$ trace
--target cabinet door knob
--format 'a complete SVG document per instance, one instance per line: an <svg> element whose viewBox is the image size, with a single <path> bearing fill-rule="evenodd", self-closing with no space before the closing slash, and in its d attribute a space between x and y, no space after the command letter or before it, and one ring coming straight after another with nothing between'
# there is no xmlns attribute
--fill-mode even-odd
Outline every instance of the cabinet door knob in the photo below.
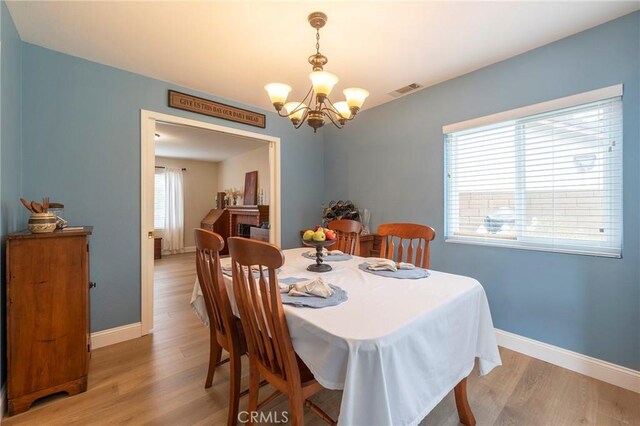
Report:
<svg viewBox="0 0 640 426"><path fill-rule="evenodd" d="M95 282L90 282L89 284L89 288L93 288L97 287L97 283Z"/></svg>

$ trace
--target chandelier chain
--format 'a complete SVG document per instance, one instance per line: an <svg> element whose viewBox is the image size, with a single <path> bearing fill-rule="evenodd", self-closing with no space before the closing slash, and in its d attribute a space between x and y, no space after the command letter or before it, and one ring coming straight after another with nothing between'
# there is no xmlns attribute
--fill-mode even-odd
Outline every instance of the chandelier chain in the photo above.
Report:
<svg viewBox="0 0 640 426"><path fill-rule="evenodd" d="M319 54L319 46L320 48L319 42L320 38L319 29L315 29L317 30L316 39L317 40L316 45L317 54Z"/></svg>

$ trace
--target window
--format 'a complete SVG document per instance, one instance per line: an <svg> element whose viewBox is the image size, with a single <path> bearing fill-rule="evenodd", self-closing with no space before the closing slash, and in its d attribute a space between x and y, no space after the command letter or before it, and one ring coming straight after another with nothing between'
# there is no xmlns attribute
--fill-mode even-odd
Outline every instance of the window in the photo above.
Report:
<svg viewBox="0 0 640 426"><path fill-rule="evenodd" d="M621 257L622 235L622 86L618 85L582 94L448 126L442 129L445 136L445 241L479 244L614 257Z"/></svg>
<svg viewBox="0 0 640 426"><path fill-rule="evenodd" d="M162 171L156 171L155 174L154 205L154 229L165 229L166 207L166 186L164 172Z"/></svg>

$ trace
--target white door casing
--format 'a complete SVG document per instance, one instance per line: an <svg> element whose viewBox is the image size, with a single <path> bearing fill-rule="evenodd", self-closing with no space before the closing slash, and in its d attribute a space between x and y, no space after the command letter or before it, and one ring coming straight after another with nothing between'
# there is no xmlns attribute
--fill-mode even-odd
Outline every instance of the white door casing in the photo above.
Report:
<svg viewBox="0 0 640 426"><path fill-rule="evenodd" d="M154 245L153 241L154 219L153 211L154 191L155 156L155 129L157 121L200 128L259 140L269 144L270 188L269 198L270 202L269 219L271 225L270 242L279 246L281 242L281 169L280 163L281 153L280 138L190 119L141 109L141 133L140 137L141 145L140 205L141 241L140 251L141 261L141 335L147 335L153 328L154 282L154 261L153 257Z"/></svg>

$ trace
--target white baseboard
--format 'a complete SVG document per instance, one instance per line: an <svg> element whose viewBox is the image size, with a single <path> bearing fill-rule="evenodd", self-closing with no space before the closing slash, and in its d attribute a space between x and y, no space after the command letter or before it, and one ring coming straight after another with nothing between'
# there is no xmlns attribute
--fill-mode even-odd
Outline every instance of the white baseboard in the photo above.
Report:
<svg viewBox="0 0 640 426"><path fill-rule="evenodd" d="M91 338L92 349L96 349L102 347L141 337L141 323L135 323L98 332L92 333ZM0 390L0 421L4 417L7 406L5 405L6 399L6 381Z"/></svg>
<svg viewBox="0 0 640 426"><path fill-rule="evenodd" d="M196 250L196 246L188 246L190 247L185 247L184 250L185 253L195 252Z"/></svg>
<svg viewBox="0 0 640 426"><path fill-rule="evenodd" d="M0 390L0 421L4 416L5 412L6 390L6 381L5 383Z"/></svg>
<svg viewBox="0 0 640 426"><path fill-rule="evenodd" d="M141 323L139 322L96 332L91 334L91 345L92 349L96 349L133 339L137 338L142 336L141 327Z"/></svg>
<svg viewBox="0 0 640 426"><path fill-rule="evenodd" d="M640 393L640 371L634 370L558 347L501 330L495 329L498 345L506 348L561 367L632 391Z"/></svg>

